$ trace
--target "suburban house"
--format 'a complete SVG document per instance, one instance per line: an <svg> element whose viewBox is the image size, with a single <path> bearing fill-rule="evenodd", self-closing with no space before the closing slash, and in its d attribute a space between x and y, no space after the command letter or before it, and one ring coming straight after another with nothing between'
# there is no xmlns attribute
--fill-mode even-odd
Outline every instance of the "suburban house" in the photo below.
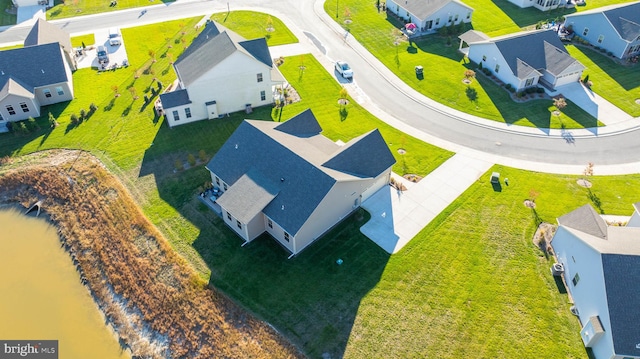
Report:
<svg viewBox="0 0 640 359"><path fill-rule="evenodd" d="M563 0L508 0L512 3L521 8L527 8L532 6L542 11L547 11L552 10L565 5L569 1Z"/></svg>
<svg viewBox="0 0 640 359"><path fill-rule="evenodd" d="M72 100L74 96L72 74L72 69L67 60L65 51L59 43L55 42L46 44L15 49L0 51L0 126L6 126L7 122L17 121L40 116L40 107L46 105Z"/></svg>
<svg viewBox="0 0 640 359"><path fill-rule="evenodd" d="M558 228L551 242L558 263L562 264L563 275L569 292L575 304L572 310L579 318L582 328L580 333L584 344L591 351L596 359L612 359L640 358L640 307L637 302L640 297L640 211L640 202L634 204L635 212L625 226L610 225L589 205L585 205L557 219Z"/></svg>
<svg viewBox="0 0 640 359"><path fill-rule="evenodd" d="M307 110L283 123L245 119L206 166L211 173L212 184L222 192L216 202L221 208L221 214L226 224L231 228L247 243L265 232L269 234L294 256L358 208L363 201L389 183L391 170L395 160L380 132L375 129L352 140L345 144L333 142L321 134L322 129L311 110Z"/></svg>
<svg viewBox="0 0 640 359"><path fill-rule="evenodd" d="M418 30L425 33L434 32L439 28L454 24L456 25L462 22L471 23L473 8L472 8L457 0L387 0L387 10L408 22L416 25Z"/></svg>
<svg viewBox="0 0 640 359"><path fill-rule="evenodd" d="M594 46L602 48L611 53L616 57L622 59L632 56L640 55L640 1L630 3L613 5L573 14L566 15L565 27L571 26L575 33L582 38L588 41Z"/></svg>
<svg viewBox="0 0 640 359"><path fill-rule="evenodd" d="M52 43L58 43L64 51L67 62L72 70L77 70L77 65L75 59L74 49L71 44L70 35L65 31L39 17L31 29L24 41L24 47L34 46Z"/></svg>
<svg viewBox="0 0 640 359"><path fill-rule="evenodd" d="M16 7L36 6L39 5L49 5L48 0L12 0L13 5Z"/></svg>
<svg viewBox="0 0 640 359"><path fill-rule="evenodd" d="M211 20L173 65L178 78L177 85L172 91L164 93L160 97L164 114L170 127L205 119L215 119L229 113L245 110L250 112L252 107L273 104L275 87L284 83L284 78L273 63L265 38L247 40Z"/></svg>
<svg viewBox="0 0 640 359"><path fill-rule="evenodd" d="M585 67L578 61L570 56L556 33L552 30L540 30L529 32L523 32L492 38L478 31L471 30L459 36L461 40L460 51L466 54L471 61L488 69L499 79L506 84L510 84L518 91L540 84L552 91L559 87L579 80ZM462 47L465 43L469 47Z"/></svg>

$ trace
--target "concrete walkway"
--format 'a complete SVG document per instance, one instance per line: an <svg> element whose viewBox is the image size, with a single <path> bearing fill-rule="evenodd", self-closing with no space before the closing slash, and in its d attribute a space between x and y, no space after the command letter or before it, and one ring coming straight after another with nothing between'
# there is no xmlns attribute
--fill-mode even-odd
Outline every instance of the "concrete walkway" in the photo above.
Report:
<svg viewBox="0 0 640 359"><path fill-rule="evenodd" d="M456 154L416 184L393 173L394 180L403 183L408 190L401 192L390 186L381 189L361 204L371 215L371 219L361 227L361 232L389 253L396 253L401 249L440 213L464 192L468 187L479 179L493 164L475 159L461 154Z"/></svg>

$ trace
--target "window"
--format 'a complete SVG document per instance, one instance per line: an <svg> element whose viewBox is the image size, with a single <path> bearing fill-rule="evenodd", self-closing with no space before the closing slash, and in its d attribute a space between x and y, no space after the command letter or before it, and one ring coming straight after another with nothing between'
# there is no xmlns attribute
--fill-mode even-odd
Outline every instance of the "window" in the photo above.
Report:
<svg viewBox="0 0 640 359"><path fill-rule="evenodd" d="M185 108L185 112L186 118L190 118L192 117L191 113L190 108Z"/></svg>
<svg viewBox="0 0 640 359"><path fill-rule="evenodd" d="M530 78L526 80L525 87L528 87L533 85L534 78Z"/></svg>
<svg viewBox="0 0 640 359"><path fill-rule="evenodd" d="M450 16L449 15L448 22L452 22L452 18L454 17Z"/></svg>
<svg viewBox="0 0 640 359"><path fill-rule="evenodd" d="M11 115L15 115L16 113L12 105L7 105L6 108L10 116Z"/></svg>
<svg viewBox="0 0 640 359"><path fill-rule="evenodd" d="M459 17L458 13L457 15L456 13L454 20L454 22L457 22Z"/></svg>
<svg viewBox="0 0 640 359"><path fill-rule="evenodd" d="M179 121L180 120L179 113L177 110L174 110L173 113L173 117L175 121Z"/></svg>
<svg viewBox="0 0 640 359"><path fill-rule="evenodd" d="M496 64L495 68L495 72L498 73L500 68L500 65L498 64Z"/></svg>
<svg viewBox="0 0 640 359"><path fill-rule="evenodd" d="M51 98L52 96L51 91L48 89L44 89L43 92L45 97L47 98Z"/></svg>
<svg viewBox="0 0 640 359"><path fill-rule="evenodd" d="M572 282L575 287L578 283L580 279L581 278L579 276L577 272L573 277Z"/></svg>
<svg viewBox="0 0 640 359"><path fill-rule="evenodd" d="M229 212L227 212L227 218L230 222L232 219L232 218Z"/></svg>
<svg viewBox="0 0 640 359"><path fill-rule="evenodd" d="M284 232L284 239L288 242L290 241L290 237L288 233L286 232Z"/></svg>
<svg viewBox="0 0 640 359"><path fill-rule="evenodd" d="M471 15L471 12L469 11L466 16L466 19L469 19Z"/></svg>
<svg viewBox="0 0 640 359"><path fill-rule="evenodd" d="M219 186L220 184L220 180L216 175L215 180L217 185Z"/></svg>
<svg viewBox="0 0 640 359"><path fill-rule="evenodd" d="M258 84L259 82L263 82L263 75L262 73L258 73L257 76L257 80Z"/></svg>
<svg viewBox="0 0 640 359"><path fill-rule="evenodd" d="M268 221L268 226L269 228L273 228L273 225L271 220L269 218Z"/></svg>
<svg viewBox="0 0 640 359"><path fill-rule="evenodd" d="M228 188L226 183L223 183L223 184L224 191L228 190L226 189Z"/></svg>
<svg viewBox="0 0 640 359"><path fill-rule="evenodd" d="M438 26L439 24L440 18L437 18L435 21L435 25Z"/></svg>
<svg viewBox="0 0 640 359"><path fill-rule="evenodd" d="M265 101L266 99L266 93L265 91L261 91L260 94L261 101Z"/></svg>
<svg viewBox="0 0 640 359"><path fill-rule="evenodd" d="M599 35L598 39L597 40L597 41L600 45L602 43L604 39L604 35Z"/></svg>
<svg viewBox="0 0 640 359"><path fill-rule="evenodd" d="M59 86L55 88L56 91L59 96L60 96L64 95L64 91L62 87Z"/></svg>
<svg viewBox="0 0 640 359"><path fill-rule="evenodd" d="M587 36L589 30L588 28L584 28L582 35L585 36Z"/></svg>
<svg viewBox="0 0 640 359"><path fill-rule="evenodd" d="M483 54L482 61L486 61L486 56L484 55Z"/></svg>
<svg viewBox="0 0 640 359"><path fill-rule="evenodd" d="M242 229L242 224L241 222L237 220L236 223L238 228L241 229Z"/></svg>
<svg viewBox="0 0 640 359"><path fill-rule="evenodd" d="M21 105L20 106L23 112L29 112L29 109L26 103L27 102L23 102L19 104Z"/></svg>

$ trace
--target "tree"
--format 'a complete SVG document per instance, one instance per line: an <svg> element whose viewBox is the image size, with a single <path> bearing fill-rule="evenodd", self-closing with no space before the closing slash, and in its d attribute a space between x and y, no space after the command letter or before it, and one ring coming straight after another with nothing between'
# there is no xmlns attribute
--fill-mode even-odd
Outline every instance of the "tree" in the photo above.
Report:
<svg viewBox="0 0 640 359"><path fill-rule="evenodd" d="M267 20L267 25L266 29L269 33L270 32L274 31L273 22L273 21L270 15L269 17L268 15Z"/></svg>
<svg viewBox="0 0 640 359"><path fill-rule="evenodd" d="M52 128L54 128L58 126L56 119L50 111L48 115L48 120L51 127Z"/></svg>
<svg viewBox="0 0 640 359"><path fill-rule="evenodd" d="M557 116L559 116L562 111L567 105L566 101L564 97L559 96L559 97L554 98L554 106L556 107L557 111Z"/></svg>
<svg viewBox="0 0 640 359"><path fill-rule="evenodd" d="M134 101L138 99L136 87L132 86L128 88L128 90L130 93Z"/></svg>
<svg viewBox="0 0 640 359"><path fill-rule="evenodd" d="M339 94L339 102L341 106L343 106L347 104L348 91L344 86L342 87L341 88Z"/></svg>
<svg viewBox="0 0 640 359"><path fill-rule="evenodd" d="M468 69L466 69L464 74L465 78L469 80L476 77L474 76L476 75L475 71Z"/></svg>
<svg viewBox="0 0 640 359"><path fill-rule="evenodd" d="M113 85L111 88L114 93L115 98L116 97L119 97L120 95L118 91L118 87L117 85Z"/></svg>
<svg viewBox="0 0 640 359"><path fill-rule="evenodd" d="M157 62L156 61L156 54L154 50L150 49L148 52L148 54L150 57L153 63Z"/></svg>

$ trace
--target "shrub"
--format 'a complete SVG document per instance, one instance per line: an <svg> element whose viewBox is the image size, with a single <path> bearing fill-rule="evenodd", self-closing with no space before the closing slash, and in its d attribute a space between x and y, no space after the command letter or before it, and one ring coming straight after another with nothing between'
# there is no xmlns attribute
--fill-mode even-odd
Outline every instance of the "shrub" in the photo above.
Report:
<svg viewBox="0 0 640 359"><path fill-rule="evenodd" d="M483 69L483 65L482 61L481 61L478 66L478 69L481 70Z"/></svg>
<svg viewBox="0 0 640 359"><path fill-rule="evenodd" d="M537 90L533 87L528 87L530 88L526 88L525 91L527 94L531 94L535 92Z"/></svg>
<svg viewBox="0 0 640 359"><path fill-rule="evenodd" d="M610 51L608 51L607 54L609 56L613 56L613 53Z"/></svg>
<svg viewBox="0 0 640 359"><path fill-rule="evenodd" d="M187 160L190 166L194 166L196 163L196 159L194 155L190 153L191 154L188 154Z"/></svg>
<svg viewBox="0 0 640 359"><path fill-rule="evenodd" d="M587 84L589 81L589 75L587 74L584 79L583 82L585 84Z"/></svg>
<svg viewBox="0 0 640 359"><path fill-rule="evenodd" d="M524 96L524 92L522 91L520 91L516 93L516 95L518 98L522 98Z"/></svg>
<svg viewBox="0 0 640 359"><path fill-rule="evenodd" d="M545 92L544 88L540 87L537 87L536 90L537 93L541 94Z"/></svg>
<svg viewBox="0 0 640 359"><path fill-rule="evenodd" d="M49 112L48 116L48 120L51 127L52 128L54 128L58 126L58 124L55 117L53 116L51 112Z"/></svg>
<svg viewBox="0 0 640 359"><path fill-rule="evenodd" d="M15 133L20 134L26 134L29 132L24 122L25 121L21 121L13 124L12 129Z"/></svg>
<svg viewBox="0 0 640 359"><path fill-rule="evenodd" d="M511 90L512 89L512 85L508 83L505 85L505 87L507 90Z"/></svg>
<svg viewBox="0 0 640 359"><path fill-rule="evenodd" d="M515 88L511 87L509 89L508 87L508 91L511 93L514 93L515 92Z"/></svg>
<svg viewBox="0 0 640 359"><path fill-rule="evenodd" d="M183 162L179 159L175 161L174 165L176 170L182 170L184 169Z"/></svg>
<svg viewBox="0 0 640 359"><path fill-rule="evenodd" d="M36 130L39 130L40 128L36 121L33 117L29 117L27 121L26 122L26 126L29 132L32 132Z"/></svg>
<svg viewBox="0 0 640 359"><path fill-rule="evenodd" d="M95 112L97 110L97 106L93 103L91 103L89 107L91 113L92 111L92 113Z"/></svg>
<svg viewBox="0 0 640 359"><path fill-rule="evenodd" d="M604 52L608 51L604 48L599 48L599 51L604 53Z"/></svg>
<svg viewBox="0 0 640 359"><path fill-rule="evenodd" d="M77 125L79 123L79 119L77 115L74 113L70 115L70 119L72 124Z"/></svg>
<svg viewBox="0 0 640 359"><path fill-rule="evenodd" d="M207 160L207 156L205 151L204 150L200 150L198 154L200 159L202 162L206 162Z"/></svg>
<svg viewBox="0 0 640 359"><path fill-rule="evenodd" d="M80 119L85 119L87 115L87 113L85 109L81 109L80 112Z"/></svg>
<svg viewBox="0 0 640 359"><path fill-rule="evenodd" d="M491 70L487 68L483 68L483 73L484 71L485 75L490 76L491 74Z"/></svg>

